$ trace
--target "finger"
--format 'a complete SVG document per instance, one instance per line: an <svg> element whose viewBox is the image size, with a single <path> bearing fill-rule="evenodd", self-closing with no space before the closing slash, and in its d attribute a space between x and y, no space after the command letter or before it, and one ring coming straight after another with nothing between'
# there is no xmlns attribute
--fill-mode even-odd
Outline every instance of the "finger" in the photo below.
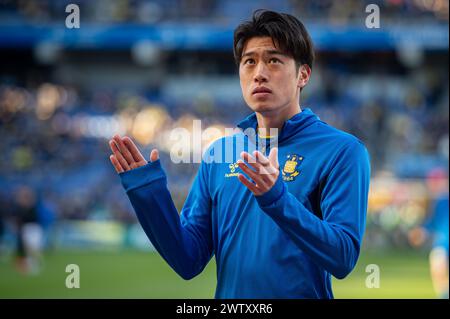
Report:
<svg viewBox="0 0 450 319"><path fill-rule="evenodd" d="M237 162L240 168L255 182L257 186L263 188L267 188L267 186L266 182L263 178L263 176L254 171L246 165L243 161L239 160Z"/></svg>
<svg viewBox="0 0 450 319"><path fill-rule="evenodd" d="M260 195L261 193L260 191L255 184L249 181L244 175L240 174L238 176L239 181L245 185L254 195Z"/></svg>
<svg viewBox="0 0 450 319"><path fill-rule="evenodd" d="M260 173L264 175L268 175L275 174L277 171L278 170L274 167L272 165L269 159L259 151L254 151L254 153L253 153L256 159L261 165ZM266 182L268 181L265 178Z"/></svg>
<svg viewBox="0 0 450 319"><path fill-rule="evenodd" d="M119 150L114 140L110 140L109 143L111 149L115 157L118 161L123 169L125 170L129 170L130 168L129 164L127 162L120 151Z"/></svg>
<svg viewBox="0 0 450 319"><path fill-rule="evenodd" d="M270 164L270 163L269 159L260 152L258 151L254 151L253 154L257 161L261 163L264 166L266 166Z"/></svg>
<svg viewBox="0 0 450 319"><path fill-rule="evenodd" d="M264 177L271 175L276 174L277 170L272 165L266 166L268 167L261 166L259 173L259 174L263 176L264 180L267 182L268 177L266 178Z"/></svg>
<svg viewBox="0 0 450 319"><path fill-rule="evenodd" d="M125 136L122 140L128 149L132 156L134 160L134 161L139 162L145 161L145 159L133 141L127 136Z"/></svg>
<svg viewBox="0 0 450 319"><path fill-rule="evenodd" d="M114 139L119 150L120 151L127 162L129 164L134 163L135 161L133 158L133 157L126 146L122 140L119 135L115 135L113 139Z"/></svg>
<svg viewBox="0 0 450 319"><path fill-rule="evenodd" d="M269 164L266 166L261 166L259 173L262 175L272 175L277 173L278 171L277 167L276 169L269 161Z"/></svg>
<svg viewBox="0 0 450 319"><path fill-rule="evenodd" d="M241 157L253 167L257 173L263 176L273 174L273 168L272 170L268 170L269 167L265 167L261 165L261 164L258 160L254 158L249 154L245 152L241 152ZM269 181L264 177L263 178L265 182L267 182ZM253 160L253 163L250 161Z"/></svg>
<svg viewBox="0 0 450 319"><path fill-rule="evenodd" d="M272 165L277 169L279 169L278 156L278 149L279 148L275 147L271 149L269 155L269 160Z"/></svg>
<svg viewBox="0 0 450 319"><path fill-rule="evenodd" d="M241 158L257 171L258 171L261 166L253 156L246 152L241 152Z"/></svg>
<svg viewBox="0 0 450 319"><path fill-rule="evenodd" d="M153 162L154 162L159 159L159 151L157 149L153 149L151 152L150 157L150 161Z"/></svg>
<svg viewBox="0 0 450 319"><path fill-rule="evenodd" d="M240 153L240 156L246 161L249 163L257 163L256 159L250 154L247 152L244 151Z"/></svg>
<svg viewBox="0 0 450 319"><path fill-rule="evenodd" d="M121 173L125 171L123 169L122 167L114 155L110 155L110 160L115 169L117 173Z"/></svg>

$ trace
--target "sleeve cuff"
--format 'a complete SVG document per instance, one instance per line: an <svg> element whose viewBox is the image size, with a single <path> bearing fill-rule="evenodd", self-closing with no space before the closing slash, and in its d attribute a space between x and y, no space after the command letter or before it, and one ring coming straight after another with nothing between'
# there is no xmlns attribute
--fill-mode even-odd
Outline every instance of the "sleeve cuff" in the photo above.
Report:
<svg viewBox="0 0 450 319"><path fill-rule="evenodd" d="M119 174L120 179L123 186L126 192L128 192L134 189L139 188L159 179L165 179L166 176L161 166L159 158L158 160L153 162L149 162L145 165Z"/></svg>
<svg viewBox="0 0 450 319"><path fill-rule="evenodd" d="M267 192L259 196L255 196L258 203L260 207L263 207L268 206L280 199L283 194L285 190L285 187L281 174L280 175L275 183L271 189Z"/></svg>

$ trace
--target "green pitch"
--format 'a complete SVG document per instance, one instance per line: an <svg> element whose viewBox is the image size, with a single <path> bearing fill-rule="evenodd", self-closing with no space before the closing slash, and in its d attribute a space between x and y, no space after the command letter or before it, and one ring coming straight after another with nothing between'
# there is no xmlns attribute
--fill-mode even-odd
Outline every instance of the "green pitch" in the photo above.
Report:
<svg viewBox="0 0 450 319"><path fill-rule="evenodd" d="M54 252L46 255L44 269L38 275L26 275L18 273L14 268L11 259L5 257L0 263L0 298L213 298L215 286L215 265L212 261L202 274L189 281L179 278L162 259L158 254L138 251L100 252L85 251L77 252ZM342 280L333 280L335 298L434 298L429 272L427 254L423 252L405 252L375 253L363 252L357 266L350 276ZM80 289L69 289L64 285L69 274L65 272L67 264L77 264L80 269ZM368 264L377 264L380 269L380 288L366 288L366 279L369 273L364 272Z"/></svg>

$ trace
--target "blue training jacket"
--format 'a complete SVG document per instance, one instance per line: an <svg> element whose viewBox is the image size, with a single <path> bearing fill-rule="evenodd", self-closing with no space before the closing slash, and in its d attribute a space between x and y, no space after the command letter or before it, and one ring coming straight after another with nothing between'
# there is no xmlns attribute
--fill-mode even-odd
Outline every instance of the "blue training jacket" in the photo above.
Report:
<svg viewBox="0 0 450 319"><path fill-rule="evenodd" d="M260 138L245 134L245 129L257 127L256 114L250 115L237 126L244 131L231 136L218 139L205 154L180 215L175 207L168 189L166 176L159 160L120 174L121 180L142 226L154 246L169 265L184 279L193 278L203 270L214 254L216 259L217 277L216 298L332 298L331 275L341 279L351 272L357 261L365 228L370 174L369 155L364 145L355 137L332 127L322 121L308 108L286 121L278 136L278 147L280 174L276 183L268 192L260 196L255 196L237 179L237 174L242 172L235 164L241 150L251 151L264 144ZM231 145L235 151L230 161L224 161L226 148ZM264 153L269 154L270 145Z"/></svg>

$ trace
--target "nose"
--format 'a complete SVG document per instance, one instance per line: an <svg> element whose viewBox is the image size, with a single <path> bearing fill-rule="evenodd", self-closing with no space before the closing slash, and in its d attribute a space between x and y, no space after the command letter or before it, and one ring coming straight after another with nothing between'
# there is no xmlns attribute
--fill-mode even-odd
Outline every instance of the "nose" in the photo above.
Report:
<svg viewBox="0 0 450 319"><path fill-rule="evenodd" d="M254 80L256 82L260 83L267 82L268 80L268 76L266 67L264 63L260 62L257 66L255 71Z"/></svg>

